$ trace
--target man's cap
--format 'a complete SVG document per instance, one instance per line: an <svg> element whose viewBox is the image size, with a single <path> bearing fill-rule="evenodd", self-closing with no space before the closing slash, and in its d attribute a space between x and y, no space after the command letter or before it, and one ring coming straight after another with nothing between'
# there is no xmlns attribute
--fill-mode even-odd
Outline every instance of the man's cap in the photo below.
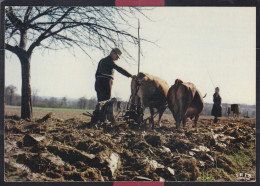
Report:
<svg viewBox="0 0 260 186"><path fill-rule="evenodd" d="M122 53L120 49L116 48L112 49L112 51L116 53L118 56L119 57Z"/></svg>

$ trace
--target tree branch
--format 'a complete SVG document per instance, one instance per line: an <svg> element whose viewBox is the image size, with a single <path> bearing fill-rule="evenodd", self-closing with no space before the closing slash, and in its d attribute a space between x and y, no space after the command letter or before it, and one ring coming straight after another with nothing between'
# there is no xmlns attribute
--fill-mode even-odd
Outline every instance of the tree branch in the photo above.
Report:
<svg viewBox="0 0 260 186"><path fill-rule="evenodd" d="M12 7L9 7L9 12L8 10L6 14L11 23L18 29L20 29L22 26L22 22L13 12L13 11Z"/></svg>
<svg viewBox="0 0 260 186"><path fill-rule="evenodd" d="M47 15L51 12L56 10L60 7L54 7L56 8L51 7L49 8L43 12L38 14L27 22L30 23L31 23L39 18L43 17L43 16Z"/></svg>
<svg viewBox="0 0 260 186"><path fill-rule="evenodd" d="M122 31L118 30L103 26L98 24L90 23L75 22L71 22L65 21L67 22L60 22L60 24L75 24L75 28L77 26L94 26L107 30L120 34L128 36L136 40L137 40L137 37L134 36L124 31ZM54 23L52 22L39 22L36 24L48 24L52 25Z"/></svg>
<svg viewBox="0 0 260 186"><path fill-rule="evenodd" d="M74 7L72 7L68 9L60 18L47 29L46 30L44 33L42 33L34 43L32 43L28 50L28 53L31 54L34 48L39 45L42 40L46 39L46 34L51 31L52 27L53 28L59 23L68 15L70 11L74 9Z"/></svg>
<svg viewBox="0 0 260 186"><path fill-rule="evenodd" d="M30 15L32 11L33 7L28 7L25 14L24 19L24 23L27 23Z"/></svg>
<svg viewBox="0 0 260 186"><path fill-rule="evenodd" d="M16 7L14 8L10 7L6 21L7 28L6 33L7 43L13 46L17 45L25 51L27 50L27 55L31 55L36 46L42 45L42 48L58 49L61 48L70 48L74 46L78 47L87 54L89 49L97 49L103 51L103 53L107 52L112 47L118 47L123 49L129 59L133 58L125 49L127 48L126 43L136 45L137 43L137 38L135 35L135 26L130 23L132 19L136 19L137 14L135 13L142 14L141 9L127 8L129 9L117 7L112 8L102 7L41 7ZM20 43L14 42L13 41L17 40L19 35ZM25 32L23 34L20 30L24 28ZM141 40L144 41L151 42L142 38ZM29 47L25 48L26 42ZM17 21L14 16L19 20Z"/></svg>
<svg viewBox="0 0 260 186"><path fill-rule="evenodd" d="M23 50L17 46L13 46L6 43L5 45L5 49L9 50L11 52L16 53L14 54L19 55L19 53Z"/></svg>

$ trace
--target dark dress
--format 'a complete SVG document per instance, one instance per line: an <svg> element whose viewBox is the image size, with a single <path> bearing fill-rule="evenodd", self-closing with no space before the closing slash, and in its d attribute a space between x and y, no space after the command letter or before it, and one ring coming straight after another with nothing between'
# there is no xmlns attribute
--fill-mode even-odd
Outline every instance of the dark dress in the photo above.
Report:
<svg viewBox="0 0 260 186"><path fill-rule="evenodd" d="M214 101L213 107L211 113L212 116L218 117L222 117L222 108L221 103L222 99L219 94L217 97L217 93L214 93L213 98L213 103Z"/></svg>

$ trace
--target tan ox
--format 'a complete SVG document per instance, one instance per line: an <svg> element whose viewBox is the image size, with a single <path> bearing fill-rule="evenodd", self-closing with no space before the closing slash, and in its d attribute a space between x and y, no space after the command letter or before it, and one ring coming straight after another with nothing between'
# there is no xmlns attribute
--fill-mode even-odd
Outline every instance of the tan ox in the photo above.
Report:
<svg viewBox="0 0 260 186"><path fill-rule="evenodd" d="M204 107L204 102L202 96L193 83L183 83L183 81L179 79L176 79L174 85L169 89L167 98L168 106L171 111L174 118L176 122L176 127L179 128L182 121L183 123L183 129L185 126L186 122L186 118L194 119L192 118L195 117L194 123L196 127L197 126L197 122L200 114L202 111Z"/></svg>
<svg viewBox="0 0 260 186"><path fill-rule="evenodd" d="M159 115L158 126L160 123L161 118L163 114L163 113L167 107L167 94L169 87L166 81L158 77L151 75L147 73L140 72L135 79L132 80L131 85L131 95L132 93L131 105L136 104L137 104L138 99L140 99L141 105L143 110L143 112L145 108L149 107L151 115L152 128L154 129L154 108L158 110Z"/></svg>

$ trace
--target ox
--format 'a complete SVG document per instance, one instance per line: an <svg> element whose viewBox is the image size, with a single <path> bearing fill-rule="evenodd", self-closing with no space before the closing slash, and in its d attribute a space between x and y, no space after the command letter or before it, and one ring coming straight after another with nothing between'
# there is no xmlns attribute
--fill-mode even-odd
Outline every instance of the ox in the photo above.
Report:
<svg viewBox="0 0 260 186"><path fill-rule="evenodd" d="M159 114L158 126L160 123L161 118L163 114L163 113L167 107L167 94L169 87L166 81L158 77L151 75L147 73L140 72L132 81L131 84L131 96L130 105L138 104L136 102L140 101L142 109L142 113L145 109L145 108L149 107L151 115L152 130L153 128L154 130L154 113L155 115L154 109L158 109L157 110Z"/></svg>
<svg viewBox="0 0 260 186"><path fill-rule="evenodd" d="M169 89L167 97L168 106L171 111L174 118L176 122L176 128L180 127L181 122L183 122L183 129L185 126L186 122L186 118L188 118L192 119L195 117L194 123L196 128L199 117L199 116L202 111L204 107L204 103L203 99L206 95L202 97L199 91L193 83L183 83L183 81L179 79L176 79L174 85Z"/></svg>

